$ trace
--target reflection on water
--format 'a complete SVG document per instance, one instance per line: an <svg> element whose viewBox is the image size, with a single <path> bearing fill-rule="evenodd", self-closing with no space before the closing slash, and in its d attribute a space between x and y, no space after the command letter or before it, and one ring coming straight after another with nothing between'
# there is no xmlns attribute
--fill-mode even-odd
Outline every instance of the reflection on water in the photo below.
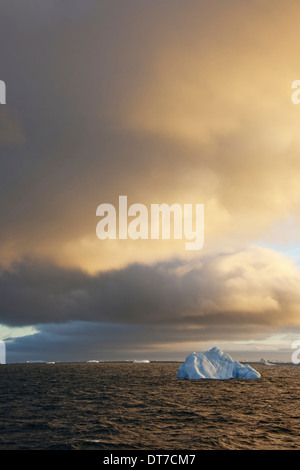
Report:
<svg viewBox="0 0 300 470"><path fill-rule="evenodd" d="M203 380L191 381L176 379L178 364L100 364L34 364L6 365L0 367L0 449L146 449L150 450L163 449L189 450L214 449L299 449L300 420L299 401L300 379L300 366L254 366L262 375L261 379L250 381L233 379L226 381Z"/></svg>

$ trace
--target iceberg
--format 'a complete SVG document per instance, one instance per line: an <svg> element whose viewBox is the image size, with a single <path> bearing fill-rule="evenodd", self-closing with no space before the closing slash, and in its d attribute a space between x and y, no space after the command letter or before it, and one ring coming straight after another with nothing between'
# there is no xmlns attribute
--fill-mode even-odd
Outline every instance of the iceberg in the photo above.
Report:
<svg viewBox="0 0 300 470"><path fill-rule="evenodd" d="M133 360L133 363L150 363L150 361L148 360Z"/></svg>
<svg viewBox="0 0 300 470"><path fill-rule="evenodd" d="M177 378L182 379L219 379L221 380L234 378L247 379L256 379L260 377L261 374L248 365L243 365L238 362L233 360L229 354L225 353L216 347L215 347L208 351L203 353L192 352L185 360L185 362L178 367L178 371Z"/></svg>
<svg viewBox="0 0 300 470"><path fill-rule="evenodd" d="M260 364L269 366L273 365L275 364L273 364L267 360L266 360L262 358L260 361Z"/></svg>

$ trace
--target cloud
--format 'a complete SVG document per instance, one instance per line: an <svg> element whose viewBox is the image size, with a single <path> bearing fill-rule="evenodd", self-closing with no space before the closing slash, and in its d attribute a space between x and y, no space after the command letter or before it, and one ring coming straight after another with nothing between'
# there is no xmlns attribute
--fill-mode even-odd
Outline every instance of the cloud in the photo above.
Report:
<svg viewBox="0 0 300 470"><path fill-rule="evenodd" d="M14 55L3 50L2 69L9 93L8 101L14 114L14 129L21 129L26 139L10 149L1 163L0 184L0 206L2 229L0 249L1 263L6 265L25 256L46 257L62 266L78 267L93 272L123 267L132 262L154 262L174 256L186 256L182 244L128 241L125 250L122 243L100 243L95 234L95 207L104 202L116 203L119 194L127 194L131 203L205 203L206 225L205 254L229 246L233 249L267 236L274 223L281 223L289 215L298 216L300 205L298 188L299 158L298 107L291 104L291 82L297 78L298 4L292 0L283 8L280 1L243 3L232 1L226 3L189 1L183 6L180 1L153 2L141 1L117 2L117 8L112 3L89 0L84 5L80 2L51 3L31 1L31 8L24 11L21 1L1 6L0 44L9 43Z"/></svg>
<svg viewBox="0 0 300 470"><path fill-rule="evenodd" d="M283 242L299 243L299 178L300 166L299 107L291 103L291 84L298 75L299 3L291 0L283 4L278 0L243 2L214 0L210 2L171 0L162 1L132 0L125 2L67 0L63 3L32 0L25 7L20 0L0 5L1 79L7 83L7 105L0 113L1 133L0 209L1 219L0 257L0 322L12 326L39 325L40 334L17 340L18 345L51 341L72 325L88 329L92 324L104 342L103 330L111 340L110 350L121 340L115 331L126 331L125 351L129 344L153 346L202 339L251 337L299 325L299 270L291 261L273 251L253 246L260 241L271 240L277 247ZM99 241L96 236L96 206L106 202L117 205L119 194L128 194L128 203L205 203L205 245L199 256L184 251L184 243L173 241ZM49 324L59 325L59 331L50 329Z"/></svg>
<svg viewBox="0 0 300 470"><path fill-rule="evenodd" d="M6 104L4 110L3 105L0 110L0 145L6 145L19 144L25 142L25 137L23 134L17 119L6 107Z"/></svg>
<svg viewBox="0 0 300 470"><path fill-rule="evenodd" d="M300 272L291 260L271 250L258 247L251 247L246 250L203 257L192 265L181 260L162 262L152 265L134 264L120 270L115 270L92 276L78 270L64 269L48 263L26 261L9 270L3 270L0 277L0 323L13 326L83 321L132 325L157 325L180 328L194 328L194 336L198 328L215 329L221 332L224 327L236 328L252 326L256 328L265 327L269 329L299 324L300 320L298 313L300 285Z"/></svg>
<svg viewBox="0 0 300 470"><path fill-rule="evenodd" d="M255 349L257 341L265 339L268 333L263 327L259 333L255 332L256 340L250 345L246 339L255 333L253 328L246 329L238 326L233 329L225 326L224 330L226 339L220 340L220 331L213 330L208 328L199 328L195 330L188 328L177 328L171 325L167 327L160 325L131 325L76 321L72 321L64 324L51 324L39 325L39 331L31 336L19 337L6 342L8 362L23 362L28 360L63 361L86 361L91 359L106 360L146 359L159 360L181 360L192 350L204 350L216 344L226 344L225 350L231 349L237 339L240 343L234 350L241 349L244 340L247 349Z"/></svg>

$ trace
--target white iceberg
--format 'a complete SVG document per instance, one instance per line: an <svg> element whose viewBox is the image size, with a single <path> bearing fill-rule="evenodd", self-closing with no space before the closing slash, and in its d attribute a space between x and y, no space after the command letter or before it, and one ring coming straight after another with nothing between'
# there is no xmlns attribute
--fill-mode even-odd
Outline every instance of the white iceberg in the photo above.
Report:
<svg viewBox="0 0 300 470"><path fill-rule="evenodd" d="M262 358L260 361L260 364L270 366L275 365L273 364L267 360L266 360Z"/></svg>
<svg viewBox="0 0 300 470"><path fill-rule="evenodd" d="M188 356L183 364L179 366L178 371L177 378L184 379L229 379L233 378L250 379L256 379L260 377L259 371L258 372L248 365L243 365L238 362L233 360L229 354L226 353L215 347L208 351L203 353L193 352Z"/></svg>
<svg viewBox="0 0 300 470"><path fill-rule="evenodd" d="M133 363L150 363L150 361L148 360L133 360Z"/></svg>

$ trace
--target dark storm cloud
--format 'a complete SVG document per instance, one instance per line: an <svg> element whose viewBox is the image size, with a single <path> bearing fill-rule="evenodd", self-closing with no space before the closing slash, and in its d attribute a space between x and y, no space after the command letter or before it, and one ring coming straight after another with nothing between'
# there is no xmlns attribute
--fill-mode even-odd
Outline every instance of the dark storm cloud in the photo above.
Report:
<svg viewBox="0 0 300 470"><path fill-rule="evenodd" d="M188 328L172 326L153 325L148 326L75 321L57 325L38 325L39 332L33 335L17 338L6 342L8 362L23 362L27 360L61 361L86 361L91 359L104 360L146 359L161 360L162 356L167 360L182 360L190 351L188 346L185 347L181 344L196 344L201 345L207 343L212 343L220 341L221 334L219 328L196 328L192 330ZM225 326L222 334L226 336L227 340L238 340L247 339L250 335L255 333L255 329L251 325L247 331L242 327ZM260 333L255 335L257 339L263 339L269 330L262 327Z"/></svg>
<svg viewBox="0 0 300 470"><path fill-rule="evenodd" d="M148 324L155 322L165 323L171 320L175 321L197 301L197 291L193 277L189 274L179 277L173 272L174 264L150 266L140 265L132 265L122 270L107 272L99 275L91 276L80 271L61 268L51 264L25 261L24 263L17 264L13 270L4 271L0 277L0 322L12 325L20 325L40 323L61 322L78 319L93 321L105 321ZM182 293L187 289L185 297Z"/></svg>
<svg viewBox="0 0 300 470"><path fill-rule="evenodd" d="M286 258L270 250L254 247L246 250L204 257L192 266L182 261L163 262L149 266L139 264L131 265L123 269L105 272L92 276L81 271L62 268L46 262L25 260L8 270L3 269L0 276L0 323L17 326L47 323L64 323L72 320L139 325L162 325L176 327L219 327L221 332L225 325L230 325L234 328L242 325L271 326L298 324L297 307L299 300L300 275L296 266Z"/></svg>

